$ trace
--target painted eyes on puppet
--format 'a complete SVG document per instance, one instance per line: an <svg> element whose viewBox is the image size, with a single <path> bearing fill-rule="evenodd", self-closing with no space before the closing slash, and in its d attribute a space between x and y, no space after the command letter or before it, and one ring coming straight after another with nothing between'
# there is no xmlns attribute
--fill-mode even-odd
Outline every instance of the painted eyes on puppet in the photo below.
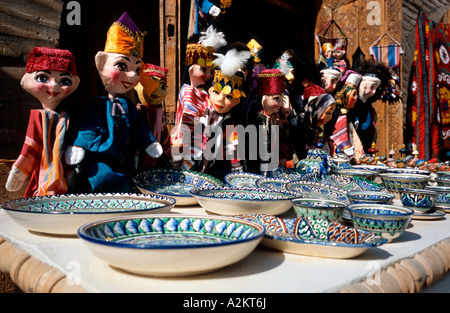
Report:
<svg viewBox="0 0 450 313"><path fill-rule="evenodd" d="M124 62L117 62L114 66L115 69L122 72L126 72L128 71L128 67L126 63Z"/></svg>
<svg viewBox="0 0 450 313"><path fill-rule="evenodd" d="M34 79L36 79L34 80L40 83L47 83L49 81L49 77L47 75L43 74L37 74Z"/></svg>
<svg viewBox="0 0 450 313"><path fill-rule="evenodd" d="M63 78L59 83L60 86L72 86L73 83L71 79L69 78Z"/></svg>
<svg viewBox="0 0 450 313"><path fill-rule="evenodd" d="M167 86L165 82L161 82L159 86L161 88L159 89L166 90L167 88Z"/></svg>

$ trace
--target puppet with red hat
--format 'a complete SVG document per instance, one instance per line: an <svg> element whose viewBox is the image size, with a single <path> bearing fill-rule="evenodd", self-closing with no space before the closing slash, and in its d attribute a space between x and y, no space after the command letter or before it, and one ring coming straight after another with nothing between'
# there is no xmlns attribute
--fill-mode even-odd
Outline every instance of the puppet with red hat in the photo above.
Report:
<svg viewBox="0 0 450 313"><path fill-rule="evenodd" d="M126 11L108 30L104 51L99 51L95 57L96 66L108 96L97 96L87 105L86 110L76 125L70 147L66 151L66 163L76 166L77 178L71 186L75 192L132 192L131 178L135 171L135 150L143 150L152 157L159 157L162 153L162 147L140 117L135 105L125 95L137 85L143 72L144 65L142 61L144 33L140 31Z"/></svg>
<svg viewBox="0 0 450 313"><path fill-rule="evenodd" d="M6 188L9 192L18 191L29 177L30 181L24 195L25 197L61 194L66 193L68 189L62 160L65 141L65 137L69 122L69 113L59 108L61 101L70 95L78 88L80 81L76 68L75 59L72 53L67 50L44 47L35 47L30 53L27 60L26 71L21 81L22 87L39 100L43 108L31 110L25 141L19 157L13 165L7 181Z"/></svg>

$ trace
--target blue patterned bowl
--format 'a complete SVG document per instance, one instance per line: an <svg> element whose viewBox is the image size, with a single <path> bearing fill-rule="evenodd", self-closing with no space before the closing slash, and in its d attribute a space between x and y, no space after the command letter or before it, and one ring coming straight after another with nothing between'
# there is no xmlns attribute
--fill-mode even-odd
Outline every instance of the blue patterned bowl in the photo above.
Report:
<svg viewBox="0 0 450 313"><path fill-rule="evenodd" d="M316 198L320 199L333 200L349 204L349 201L347 197L347 192L343 189L325 183L309 181L293 181L286 184L286 189L292 192L296 192L300 194L305 198Z"/></svg>
<svg viewBox="0 0 450 313"><path fill-rule="evenodd" d="M176 205L184 206L187 205L196 205L197 203L194 197L190 194L190 190L197 188L222 187L224 183L213 176L194 171L167 169L156 169L142 172L133 177L133 182L140 191L145 194L156 194L169 196L176 199Z"/></svg>
<svg viewBox="0 0 450 313"><path fill-rule="evenodd" d="M424 189L416 189L402 188L398 188L399 195L403 206L419 211L422 213L426 212L432 209L439 195L439 193L435 191Z"/></svg>
<svg viewBox="0 0 450 313"><path fill-rule="evenodd" d="M102 220L84 225L78 230L78 235L93 253L99 258L111 266L136 274L142 275L171 277L197 275L213 271L240 261L251 253L261 241L265 232L264 227L256 223L232 217L183 215L179 214L143 215Z"/></svg>
<svg viewBox="0 0 450 313"><path fill-rule="evenodd" d="M444 186L449 187L450 185L450 176L437 176L439 177L435 177L434 180L437 184L439 186Z"/></svg>
<svg viewBox="0 0 450 313"><path fill-rule="evenodd" d="M160 195L131 194L125 193L102 193L100 194L70 194L24 198L7 201L0 206L19 224L32 231L49 234L66 235L76 235L79 227L83 224L101 219L133 214L154 213L168 213L176 203L176 199Z"/></svg>
<svg viewBox="0 0 450 313"><path fill-rule="evenodd" d="M400 174L410 174L427 175L431 175L431 171L414 168L395 168L389 167L383 172L387 173Z"/></svg>
<svg viewBox="0 0 450 313"><path fill-rule="evenodd" d="M390 242L402 235L409 224L414 211L409 208L391 205L371 204L352 204L347 207L347 209L350 213L352 222L354 227L361 230L370 231L386 239Z"/></svg>
<svg viewBox="0 0 450 313"><path fill-rule="evenodd" d="M294 210L298 218L315 219L323 219L329 221L340 221L343 215L346 205L345 203L331 200L318 199L304 198L290 200L292 201Z"/></svg>
<svg viewBox="0 0 450 313"><path fill-rule="evenodd" d="M359 165L352 165L352 169L365 170L374 171L378 173L382 173L386 171L389 167L385 165L380 164L378 165L369 165L361 164Z"/></svg>
<svg viewBox="0 0 450 313"><path fill-rule="evenodd" d="M375 179L378 173L374 171L367 170L361 169L339 169L334 171L335 174L340 175L345 175L347 176L364 178L369 180L372 181Z"/></svg>
<svg viewBox="0 0 450 313"><path fill-rule="evenodd" d="M256 182L259 179L265 177L262 175L245 172L231 172L233 173L229 173L224 176L224 180L227 185L231 187L240 187L255 188L257 187Z"/></svg>
<svg viewBox="0 0 450 313"><path fill-rule="evenodd" d="M286 185L289 181L288 179L282 178L271 178L265 177L257 180L256 183L257 187L259 188L275 190L287 191L286 186Z"/></svg>
<svg viewBox="0 0 450 313"><path fill-rule="evenodd" d="M378 204L392 204L395 195L391 193L375 191L361 190L363 191L353 191L346 193L349 200L350 204L361 204L365 203Z"/></svg>
<svg viewBox="0 0 450 313"><path fill-rule="evenodd" d="M447 212L450 211L450 186L426 186L425 190L429 190L434 191L438 193L438 196L434 204L435 207L443 210Z"/></svg>
<svg viewBox="0 0 450 313"><path fill-rule="evenodd" d="M388 191L394 192L398 192L398 188L424 189L430 179L430 175L410 174L383 173L379 175L382 180L384 185Z"/></svg>
<svg viewBox="0 0 450 313"><path fill-rule="evenodd" d="M277 215L284 213L292 207L291 199L301 197L299 194L286 191L276 191L268 189L225 187L221 188L195 189L190 192L197 200L200 205L208 212L221 215L234 215L254 213Z"/></svg>

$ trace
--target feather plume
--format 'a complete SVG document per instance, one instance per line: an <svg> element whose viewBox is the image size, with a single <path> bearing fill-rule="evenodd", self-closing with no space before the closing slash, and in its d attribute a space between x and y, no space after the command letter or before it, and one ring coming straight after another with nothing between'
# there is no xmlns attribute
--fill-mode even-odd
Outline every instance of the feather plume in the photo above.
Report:
<svg viewBox="0 0 450 313"><path fill-rule="evenodd" d="M291 50L287 50L280 56L278 60L279 64L279 69L286 75L288 74L290 70L289 59L293 57L293 53Z"/></svg>
<svg viewBox="0 0 450 313"><path fill-rule="evenodd" d="M251 55L250 51L242 50L244 51L237 51L236 48L228 51L225 55L217 53L213 54L217 57L213 62L216 66L219 66L223 74L230 77L234 75L238 70L244 66L246 62L250 59Z"/></svg>
<svg viewBox="0 0 450 313"><path fill-rule="evenodd" d="M217 30L211 25L205 32L201 32L201 35L199 39L199 43L201 43L203 47L211 47L215 49L216 51L227 44L227 42L224 37L225 37L223 33L221 32L217 32Z"/></svg>

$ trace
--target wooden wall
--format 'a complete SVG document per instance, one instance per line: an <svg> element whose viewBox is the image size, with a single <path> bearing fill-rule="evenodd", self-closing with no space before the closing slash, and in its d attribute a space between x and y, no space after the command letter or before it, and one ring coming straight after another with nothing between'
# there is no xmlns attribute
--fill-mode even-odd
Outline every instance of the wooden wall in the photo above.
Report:
<svg viewBox="0 0 450 313"><path fill-rule="evenodd" d="M401 43L402 37L402 1L380 0L375 1L363 0L323 0L316 23L316 32L320 30L329 20L334 19L348 38L347 58L352 64L352 58L359 47L366 59L371 57L369 53L369 47L381 36L386 33ZM379 155L384 154L388 155L389 150L393 147L396 152L400 149L403 143L403 102L401 101L395 104L388 104L378 100L374 105L378 118L377 123L378 137L376 145L379 150ZM376 20L377 8L373 8L369 2L375 2L379 4L379 20ZM392 43L386 35L379 44L387 44ZM320 52L316 43L316 58ZM334 35L338 35L336 27L334 30ZM400 155L397 153L396 158Z"/></svg>

